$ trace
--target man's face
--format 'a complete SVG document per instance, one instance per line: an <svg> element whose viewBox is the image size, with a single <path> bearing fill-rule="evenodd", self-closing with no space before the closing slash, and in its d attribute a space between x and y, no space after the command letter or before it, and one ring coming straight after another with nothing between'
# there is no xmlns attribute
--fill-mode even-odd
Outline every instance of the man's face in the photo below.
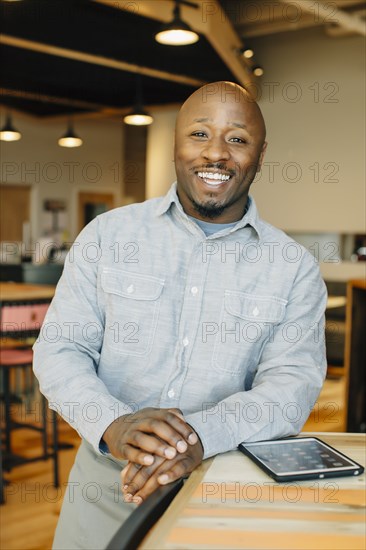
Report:
<svg viewBox="0 0 366 550"><path fill-rule="evenodd" d="M180 201L186 213L199 219L221 223L229 223L239 220L243 215L250 186L261 164L265 149L264 134L264 127L259 110L251 103L242 99L230 97L224 102L220 93L202 102L202 95L196 94L190 98L180 114L177 122L175 148L175 164L177 176L177 190Z"/></svg>

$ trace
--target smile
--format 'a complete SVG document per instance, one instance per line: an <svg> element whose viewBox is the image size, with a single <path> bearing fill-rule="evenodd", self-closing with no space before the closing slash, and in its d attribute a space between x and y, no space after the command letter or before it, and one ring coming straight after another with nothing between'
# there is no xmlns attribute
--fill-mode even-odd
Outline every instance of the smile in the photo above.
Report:
<svg viewBox="0 0 366 550"><path fill-rule="evenodd" d="M198 172L197 175L207 184L213 186L218 186L222 184L227 182L231 177L230 175L224 174L217 172Z"/></svg>

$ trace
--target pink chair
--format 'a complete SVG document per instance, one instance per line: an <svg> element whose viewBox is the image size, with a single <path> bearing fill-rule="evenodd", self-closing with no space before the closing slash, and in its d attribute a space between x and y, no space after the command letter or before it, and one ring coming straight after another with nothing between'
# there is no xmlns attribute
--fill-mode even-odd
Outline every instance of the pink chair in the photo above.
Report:
<svg viewBox="0 0 366 550"><path fill-rule="evenodd" d="M21 404L25 401L29 403L34 400L36 391L38 387L32 369L33 354L31 346L38 334L48 308L49 302L44 300L19 303L20 302L1 302L1 318L0 333L1 337L0 356L0 368L2 387L0 398L4 405L4 443L1 439L0 449L2 470L8 471L17 466L40 460L46 460L50 458L53 460L53 482L55 487L59 486L58 447L57 414L52 410L52 443L50 448L48 442L47 401L41 394L39 417L33 422L17 418L13 415L12 406L16 403ZM41 434L42 444L42 453L34 457L27 457L14 453L12 445L12 431L19 428L34 430ZM2 484L3 480L0 471L0 503L4 501Z"/></svg>

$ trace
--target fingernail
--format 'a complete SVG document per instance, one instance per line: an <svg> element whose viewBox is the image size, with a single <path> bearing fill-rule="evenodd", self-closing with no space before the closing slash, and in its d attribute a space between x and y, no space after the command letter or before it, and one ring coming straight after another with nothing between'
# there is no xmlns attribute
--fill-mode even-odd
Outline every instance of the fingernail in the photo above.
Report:
<svg viewBox="0 0 366 550"><path fill-rule="evenodd" d="M143 460L144 462L144 464L149 465L153 464L154 460L153 456L150 455L146 455Z"/></svg>
<svg viewBox="0 0 366 550"><path fill-rule="evenodd" d="M128 493L124 496L126 502L131 502L133 498L132 494Z"/></svg>
<svg viewBox="0 0 366 550"><path fill-rule="evenodd" d="M168 475L164 474L163 474L158 477L158 482L161 484L166 484L169 480L169 479Z"/></svg>
<svg viewBox="0 0 366 550"><path fill-rule="evenodd" d="M124 484L126 485L123 485L122 490L125 491L127 490L128 486L128 484Z"/></svg>
<svg viewBox="0 0 366 550"><path fill-rule="evenodd" d="M139 505L140 504L142 503L142 498L138 496L137 497L133 497L132 502Z"/></svg>
<svg viewBox="0 0 366 550"><path fill-rule="evenodd" d="M181 453L185 452L187 450L187 446L186 442L185 442L181 440L177 442L177 450Z"/></svg>
<svg viewBox="0 0 366 550"><path fill-rule="evenodd" d="M176 452L175 449L171 448L168 448L164 450L164 454L167 458L171 459L175 457L176 456Z"/></svg>
<svg viewBox="0 0 366 550"><path fill-rule="evenodd" d="M198 437L195 433L191 433L188 438L188 442L193 445L194 443L195 445L198 441Z"/></svg>

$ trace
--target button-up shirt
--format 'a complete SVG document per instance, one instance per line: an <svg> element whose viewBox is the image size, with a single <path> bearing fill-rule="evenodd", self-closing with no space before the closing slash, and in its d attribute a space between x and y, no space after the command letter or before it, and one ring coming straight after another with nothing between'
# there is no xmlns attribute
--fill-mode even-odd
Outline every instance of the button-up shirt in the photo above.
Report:
<svg viewBox="0 0 366 550"><path fill-rule="evenodd" d="M165 197L115 209L96 218L81 232L68 254L63 273L34 349L34 369L51 408L59 412L99 453L101 439L106 428L118 417L145 407L179 408L202 441L205 458L237 447L240 442L273 439L298 433L309 415L322 386L326 369L324 341L324 317L326 291L314 257L282 232L259 218L254 200L250 199L246 214L232 227L228 227L209 236L184 212L174 184Z"/></svg>

